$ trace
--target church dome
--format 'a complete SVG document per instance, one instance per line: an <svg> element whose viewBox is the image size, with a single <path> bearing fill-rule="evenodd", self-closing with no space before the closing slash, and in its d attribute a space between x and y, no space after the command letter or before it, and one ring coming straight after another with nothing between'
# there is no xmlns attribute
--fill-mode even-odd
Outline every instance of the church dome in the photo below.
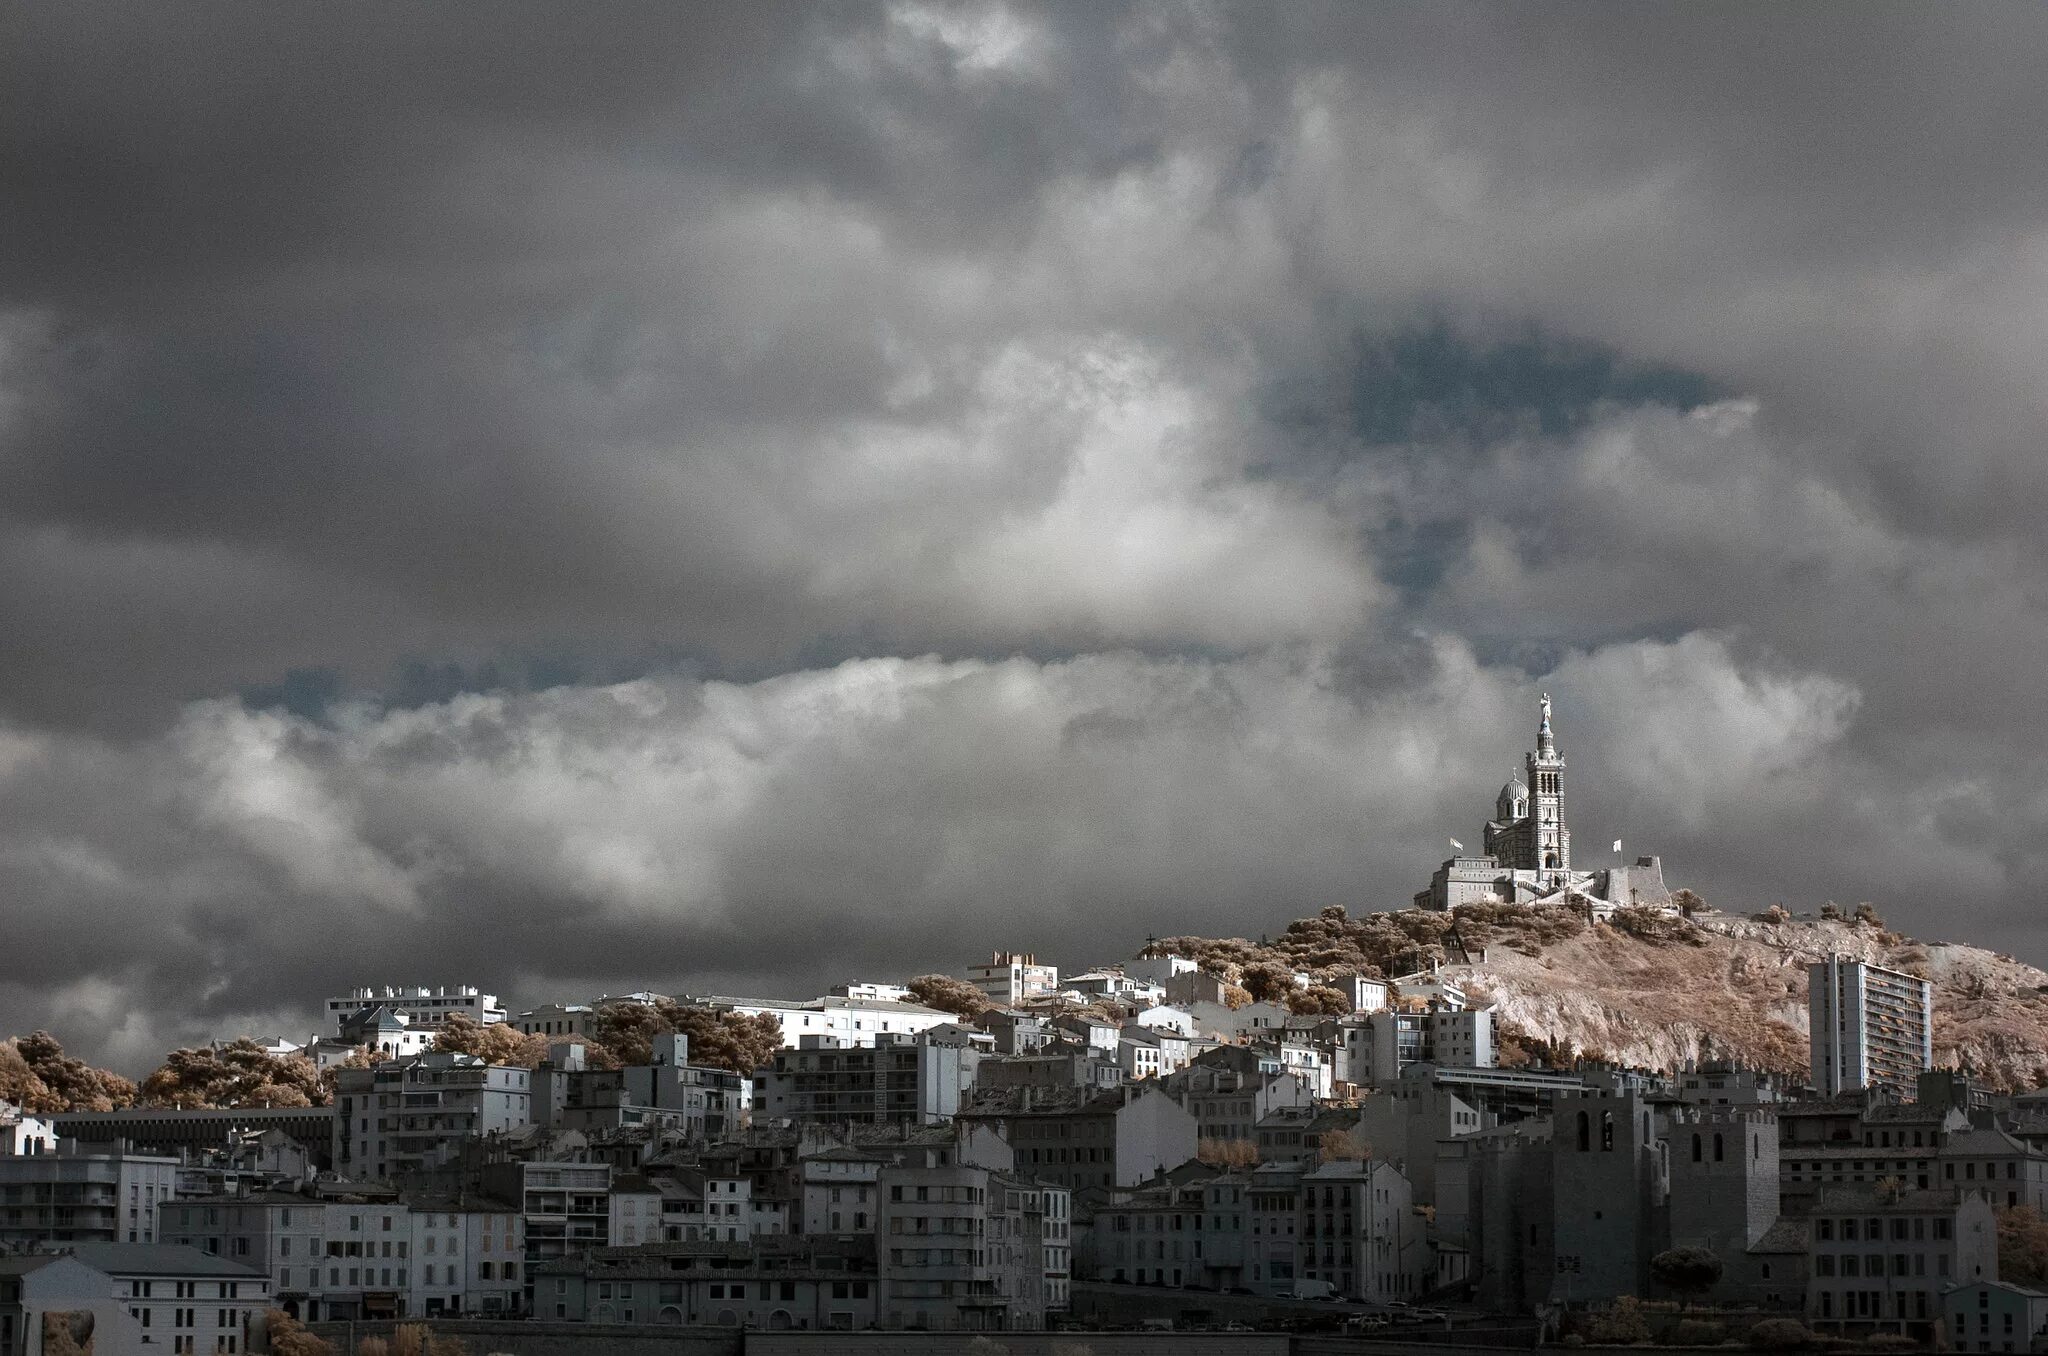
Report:
<svg viewBox="0 0 2048 1356"><path fill-rule="evenodd" d="M1526 801L1530 794L1529 789L1518 777L1507 782L1500 791L1498 799L1502 802Z"/></svg>

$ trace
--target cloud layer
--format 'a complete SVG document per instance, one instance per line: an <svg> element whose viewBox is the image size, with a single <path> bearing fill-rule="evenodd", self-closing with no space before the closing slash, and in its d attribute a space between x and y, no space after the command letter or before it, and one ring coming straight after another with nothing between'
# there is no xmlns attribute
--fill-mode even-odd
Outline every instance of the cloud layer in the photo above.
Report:
<svg viewBox="0 0 2048 1356"><path fill-rule="evenodd" d="M645 982L815 987L845 962L900 973L1009 941L1088 960L1153 928L1263 930L1316 903L1398 903L1477 816L1524 747L1534 691L1557 692L1587 839L1663 851L1678 877L1741 906L1873 898L1898 922L2048 955L2034 905L2048 803L2037 786L2048 429L2036 329L2048 302L2048 198L2023 167L2048 130L2048 20L2033 11L1820 13L1494 5L1437 10L944 6L613 7L597 25L539 6L288 11L27 5L0 62L0 579L0 925L0 1024L70 1023L73 1042L139 1057L167 1035L305 1018L320 992L357 981L477 979L528 999Z"/></svg>

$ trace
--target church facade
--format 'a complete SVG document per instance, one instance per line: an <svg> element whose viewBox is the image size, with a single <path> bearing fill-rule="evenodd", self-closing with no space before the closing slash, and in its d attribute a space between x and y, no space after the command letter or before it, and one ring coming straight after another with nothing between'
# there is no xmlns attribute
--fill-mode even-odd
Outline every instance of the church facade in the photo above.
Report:
<svg viewBox="0 0 2048 1356"><path fill-rule="evenodd" d="M1556 743L1550 698L1543 694L1535 749L1525 755L1525 776L1510 780L1498 793L1494 816L1482 829L1483 854L1449 858L1435 871L1428 888L1414 896L1415 907L1442 911L1475 903L1585 903L1598 915L1629 905L1667 907L1672 896L1664 884L1659 857L1637 857L1633 864L1582 870L1573 866L1571 837L1565 813L1565 761Z"/></svg>

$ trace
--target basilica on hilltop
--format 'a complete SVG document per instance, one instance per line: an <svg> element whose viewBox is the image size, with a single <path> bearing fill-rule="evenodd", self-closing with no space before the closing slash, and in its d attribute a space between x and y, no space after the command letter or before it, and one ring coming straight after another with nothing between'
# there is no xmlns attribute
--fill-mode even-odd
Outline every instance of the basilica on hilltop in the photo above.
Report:
<svg viewBox="0 0 2048 1356"><path fill-rule="evenodd" d="M1565 816L1564 776L1566 765L1555 738L1550 697L1542 695L1536 748L1525 756L1526 776L1511 780L1499 791L1494 816L1483 828L1482 855L1459 855L1445 861L1432 876L1429 887L1414 896L1415 907L1442 911L1474 903L1582 903L1601 916L1628 905L1667 907L1671 900L1657 856L1637 857L1632 865L1619 864L1587 870L1573 868L1571 835Z"/></svg>

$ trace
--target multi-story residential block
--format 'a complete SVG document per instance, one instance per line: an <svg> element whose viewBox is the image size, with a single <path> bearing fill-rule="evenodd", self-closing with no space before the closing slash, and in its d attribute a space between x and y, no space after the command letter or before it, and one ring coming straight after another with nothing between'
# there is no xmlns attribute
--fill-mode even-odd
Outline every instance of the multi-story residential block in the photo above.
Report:
<svg viewBox="0 0 2048 1356"><path fill-rule="evenodd" d="M1776 1104L1782 1098L1773 1074L1745 1068L1723 1061L1712 1061L1698 1065L1689 1065L1674 1080L1673 1093L1679 1100L1696 1105L1745 1106Z"/></svg>
<svg viewBox="0 0 2048 1356"><path fill-rule="evenodd" d="M533 1071L531 1081L533 1123L546 1127L591 1132L640 1125L671 1131L693 1141L718 1139L747 1125L752 1099L753 1082L727 1070L689 1063L688 1038L678 1032L655 1038L650 1064L596 1070L585 1065L582 1045L567 1041L551 1046L551 1056Z"/></svg>
<svg viewBox="0 0 2048 1356"><path fill-rule="evenodd" d="M856 1241L787 1238L743 1245L701 1242L598 1249L545 1263L536 1280L537 1316L557 1321L741 1328L769 1331L855 1331L876 1326L880 1288L872 1238Z"/></svg>
<svg viewBox="0 0 2048 1356"><path fill-rule="evenodd" d="M1941 1293L1947 1350L1959 1352L2030 1352L2048 1346L2048 1292L1999 1281L1975 1281L1954 1286Z"/></svg>
<svg viewBox="0 0 2048 1356"><path fill-rule="evenodd" d="M1055 1040L1056 1030L1045 1016L997 1006L988 1010L975 1019L975 1025L991 1035L994 1053L1007 1056L1028 1055L1043 1049Z"/></svg>
<svg viewBox="0 0 2048 1356"><path fill-rule="evenodd" d="M1370 1159L1325 1161L1305 1172L1299 1179L1297 1206L1300 1214L1295 1269L1299 1277L1328 1284L1337 1294L1370 1304L1409 1299L1427 1287L1434 1274L1408 1180L1389 1163Z"/></svg>
<svg viewBox="0 0 2048 1356"><path fill-rule="evenodd" d="M1778 1108L1781 1131L1781 1195L1788 1209L1802 1209L1825 1187L1867 1185L1891 1181L1912 1189L1960 1188L1981 1190L1995 1207L2025 1206L2048 1211L2048 1153L2001 1128L1972 1125L1959 1107L1924 1102L1904 1104L1785 1103Z"/></svg>
<svg viewBox="0 0 2048 1356"><path fill-rule="evenodd" d="M945 1149L931 1146L880 1172L879 1253L883 1320L889 1327L940 1330L1031 1330L1045 1327L1047 1315L1063 1306L1068 1288L1063 1267L1071 1249L1069 1192L1050 1183L964 1163Z"/></svg>
<svg viewBox="0 0 2048 1356"><path fill-rule="evenodd" d="M1294 1292L1297 1277L1302 1165L1297 1162L1261 1164L1250 1173L1245 1198L1249 1235L1244 1245L1244 1284L1255 1293L1280 1296Z"/></svg>
<svg viewBox="0 0 2048 1356"><path fill-rule="evenodd" d="M530 1072L522 1068L490 1065L475 1056L438 1052L337 1073L335 1094L333 1159L337 1173L356 1180L387 1180L452 1167L466 1141L493 1133L525 1129L532 1121Z"/></svg>
<svg viewBox="0 0 2048 1356"><path fill-rule="evenodd" d="M524 1307L532 1310L532 1275L539 1264L576 1252L608 1246L611 1214L609 1200L613 1168L608 1163L536 1162L486 1163L482 1172L484 1189L493 1197L513 1205L522 1219L524 1255L520 1260L525 1281Z"/></svg>
<svg viewBox="0 0 2048 1356"><path fill-rule="evenodd" d="M1169 1029L1133 1022L1125 1025L1120 1032L1118 1055L1119 1066L1127 1080L1135 1081L1164 1077L1185 1068L1189 1061L1189 1041L1186 1036Z"/></svg>
<svg viewBox="0 0 2048 1356"><path fill-rule="evenodd" d="M1424 1007L1384 1009L1370 1013L1361 1021L1342 1024L1341 1042L1346 1062L1346 1081L1364 1087L1390 1086L1410 1065L1425 1063L1464 1068L1492 1068L1497 1063L1491 1010L1438 1003Z"/></svg>
<svg viewBox="0 0 2048 1356"><path fill-rule="evenodd" d="M880 1154L848 1146L837 1146L803 1155L799 1168L801 1177L799 1213L794 1227L806 1236L840 1236L873 1237L878 1211L879 1173L890 1159Z"/></svg>
<svg viewBox="0 0 2048 1356"><path fill-rule="evenodd" d="M866 1046L833 1037L806 1037L798 1048L779 1050L771 1066L754 1077L754 1114L767 1120L806 1123L861 1123L936 1124L958 1113L964 1092L973 1085L988 1037L977 1031L970 1040L962 1028L945 1028L959 1039L934 1030L917 1036L883 1034Z"/></svg>
<svg viewBox="0 0 2048 1356"><path fill-rule="evenodd" d="M459 1012L481 1025L507 1020L507 1012L495 996L482 993L475 986L415 986L359 987L344 996L326 999L325 1008L332 1029L339 1032L343 1020L369 1008L383 1006L409 1015L411 1027L436 1028L450 1015Z"/></svg>
<svg viewBox="0 0 2048 1356"><path fill-rule="evenodd" d="M664 1195L660 1188L646 1176L636 1173L615 1173L609 1196L610 1214L608 1237L614 1247L630 1247L663 1241Z"/></svg>
<svg viewBox="0 0 2048 1356"><path fill-rule="evenodd" d="M98 1243L157 1243L160 1209L175 1193L179 1163L175 1158L122 1152L82 1154L61 1143L59 1152L0 1156L0 1246Z"/></svg>
<svg viewBox="0 0 2048 1356"><path fill-rule="evenodd" d="M1382 1091L1364 1097L1359 1104L1356 1133L1371 1147L1374 1156L1394 1164L1409 1180L1417 1200L1428 1204L1436 1201L1436 1165L1444 1141L1478 1133L1497 1121L1427 1074L1431 1071L1417 1066Z"/></svg>
<svg viewBox="0 0 2048 1356"><path fill-rule="evenodd" d="M789 1200L756 1194L754 1179L715 1157L708 1160L719 1165L716 1169L671 1168L650 1179L662 1196L662 1241L743 1243L753 1239L780 1236L791 1232Z"/></svg>
<svg viewBox="0 0 2048 1356"><path fill-rule="evenodd" d="M1824 1188L1814 1205L1810 1221L1811 1255L1806 1314L1816 1329L1844 1333L1904 1330L1908 1334L1928 1338L1943 1319L1942 1294L1954 1285L1998 1280L1996 1224L1992 1207L1980 1192L1957 1189L1916 1189L1887 1186Z"/></svg>
<svg viewBox="0 0 2048 1356"><path fill-rule="evenodd" d="M270 1280L276 1306L307 1321L420 1317L439 1314L512 1312L518 1310L524 1249L520 1216L508 1204L476 1196L419 1194L413 1202L346 1195L272 1191L174 1202L164 1207L167 1239L263 1272Z"/></svg>
<svg viewBox="0 0 2048 1356"><path fill-rule="evenodd" d="M1268 1067L1245 1047L1222 1047L1166 1079L1167 1089L1196 1118L1198 1139L1218 1141L1255 1141L1259 1121L1282 1108L1306 1108L1311 1095L1300 1079Z"/></svg>
<svg viewBox="0 0 2048 1356"><path fill-rule="evenodd" d="M994 1002L1001 1005L1016 1005L1030 1000L1050 997L1061 990L1057 966L1040 964L1033 953L996 951L988 963L968 966L965 977Z"/></svg>
<svg viewBox="0 0 2048 1356"><path fill-rule="evenodd" d="M1014 1148L1017 1172L1075 1191L1092 1186L1128 1186L1196 1157L1197 1123L1172 1095L1156 1084L1129 1085L1093 1094L1029 1087L976 1089L958 1118L963 1125L992 1127Z"/></svg>
<svg viewBox="0 0 2048 1356"><path fill-rule="evenodd" d="M1918 1076L1932 1067L1932 986L1928 980L1837 954L1808 967L1812 1084L1825 1095L1881 1085L1911 1099L1916 1093Z"/></svg>

